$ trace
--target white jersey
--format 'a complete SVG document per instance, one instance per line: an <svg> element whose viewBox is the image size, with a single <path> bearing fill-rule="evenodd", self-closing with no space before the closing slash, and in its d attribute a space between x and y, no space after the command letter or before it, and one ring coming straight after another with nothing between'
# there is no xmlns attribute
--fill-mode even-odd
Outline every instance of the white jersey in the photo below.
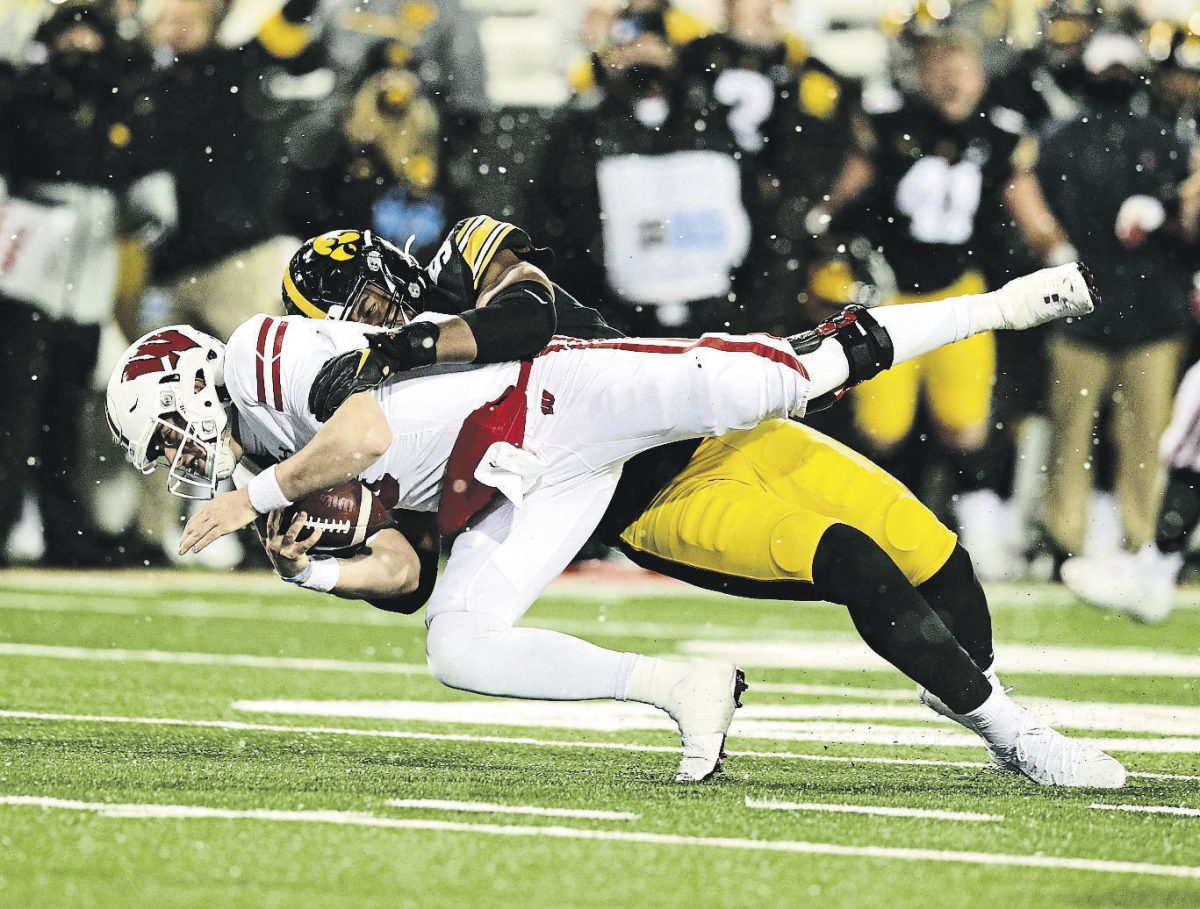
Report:
<svg viewBox="0 0 1200 909"><path fill-rule="evenodd" d="M310 389L321 366L333 356L365 347L367 335L377 329L351 322L313 320L297 316L281 318L256 315L233 331L226 348L224 381L238 415L239 439L250 456L277 462L306 446L321 426L307 406ZM446 463L462 423L469 413L498 396L517 379L517 363L452 370L435 369L417 370L372 392L385 412L394 437L388 452L359 475L367 483L389 476L397 482L398 507L419 511L436 511Z"/></svg>
<svg viewBox="0 0 1200 909"><path fill-rule="evenodd" d="M787 341L761 336L707 335L698 340L636 338L596 341L557 339L534 360L528 383L523 446L532 459L478 465L489 473L486 483L504 491L515 502L538 486L579 483L593 476L616 476L626 459L647 449L679 439L713 436L755 425L764 419L802 413L810 382ZM257 315L236 329L226 347L225 382L238 416L239 438L250 456L276 462L295 453L315 436L320 426L308 407L309 391L322 365L333 356L364 347L371 328L360 324ZM521 367L515 363L415 370L373 391L389 422L394 441L384 455L358 475L365 483L392 478L399 508L436 512L450 454L466 417L516 384Z"/></svg>

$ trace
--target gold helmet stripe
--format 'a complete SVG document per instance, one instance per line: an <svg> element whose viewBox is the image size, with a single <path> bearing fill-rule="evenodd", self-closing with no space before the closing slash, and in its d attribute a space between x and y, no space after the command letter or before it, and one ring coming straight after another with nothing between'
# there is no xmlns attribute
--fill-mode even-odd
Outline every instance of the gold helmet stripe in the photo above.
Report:
<svg viewBox="0 0 1200 909"><path fill-rule="evenodd" d="M328 314L303 296L293 281L290 269L285 269L283 284L285 292L293 304L305 315L314 319L326 319Z"/></svg>

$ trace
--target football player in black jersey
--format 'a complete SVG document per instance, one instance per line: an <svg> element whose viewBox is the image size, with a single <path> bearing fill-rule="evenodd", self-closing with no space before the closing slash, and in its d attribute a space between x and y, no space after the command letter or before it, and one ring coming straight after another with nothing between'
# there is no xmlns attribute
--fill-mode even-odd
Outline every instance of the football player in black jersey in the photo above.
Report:
<svg viewBox="0 0 1200 909"><path fill-rule="evenodd" d="M969 710L995 683L990 617L985 596L955 535L893 477L853 451L800 423L776 420L714 439L669 444L631 459L599 528L604 538L640 565L708 589L755 598L825 600L846 605L860 634L874 650L926 687L948 691L958 710ZM333 231L310 240L295 254L283 280L283 299L288 312L316 318L347 318L386 326L405 325L394 348L362 368L384 370L384 359L401 367L455 362L486 362L532 356L556 333L586 338L613 337L619 334L539 270L550 256L516 226L478 215L458 223L425 268L397 248L365 231ZM446 323L436 332L414 312L459 314L470 332ZM406 598L403 611L416 611L422 598ZM422 578L426 596L433 579Z"/></svg>
<svg viewBox="0 0 1200 909"><path fill-rule="evenodd" d="M746 205L753 224L751 249L738 274L738 294L754 300L752 319L755 329L787 335L805 321L796 300L802 288L803 269L796 266L811 258L803 222L810 207L828 193L851 146L852 127L860 114L855 93L827 65L811 55L802 39L782 27L777 16L778 4L768 0L727 0L725 30L698 38L681 48L678 67L684 91L724 107L727 126L744 154L753 162L749 172L753 181Z"/></svg>
<svg viewBox="0 0 1200 909"><path fill-rule="evenodd" d="M981 269L981 222L1002 201L1041 260L1053 264L1074 259L1074 252L1049 209L1031 169L1036 158L1036 142L1000 111L982 109L986 83L977 42L970 34L945 30L930 34L915 45L920 92L906 97L898 109L874 114L860 147L849 158L829 201L835 228L864 233L881 249L895 273L898 295L890 302L907 303L986 291ZM970 495L983 487L986 473L984 458L995 369L995 343L992 335L978 335L884 374L855 389L856 423L876 456L885 457L898 450L914 426L919 395L923 392L940 440L953 455L961 481L960 512L965 524L981 502L995 501L994 494ZM1002 575L1007 567L1003 554L971 539L971 550L987 571Z"/></svg>

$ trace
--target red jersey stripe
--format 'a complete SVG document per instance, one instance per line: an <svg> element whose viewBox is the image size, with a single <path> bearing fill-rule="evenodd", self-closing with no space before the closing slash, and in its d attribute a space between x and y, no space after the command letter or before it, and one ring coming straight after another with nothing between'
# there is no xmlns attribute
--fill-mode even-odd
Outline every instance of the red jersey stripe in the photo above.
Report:
<svg viewBox="0 0 1200 909"><path fill-rule="evenodd" d="M281 350L284 336L289 324L285 321L280 321L276 330L273 348L271 368L274 403L275 409L282 412L283 408L281 381Z"/></svg>
<svg viewBox="0 0 1200 909"><path fill-rule="evenodd" d="M261 403L266 403L265 374L266 341L272 322L271 318L264 318L261 325L257 341L256 364L256 399Z"/></svg>
<svg viewBox="0 0 1200 909"><path fill-rule="evenodd" d="M733 353L750 353L795 369L805 378L809 378L807 372L796 356L761 342L715 336L705 336L684 345L665 343L644 339L608 339L591 341L569 340L553 341L538 355L571 349L604 349L657 354L682 354L697 348L707 348Z"/></svg>

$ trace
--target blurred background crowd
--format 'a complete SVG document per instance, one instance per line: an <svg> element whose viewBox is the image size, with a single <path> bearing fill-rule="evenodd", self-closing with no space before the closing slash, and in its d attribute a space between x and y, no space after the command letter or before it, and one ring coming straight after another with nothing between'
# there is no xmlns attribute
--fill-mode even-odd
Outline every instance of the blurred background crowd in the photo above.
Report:
<svg viewBox="0 0 1200 909"><path fill-rule="evenodd" d="M0 457L0 561L58 566L168 565L180 515L157 477L143 483L121 464L103 421L101 391L111 363L131 338L181 320L223 337L254 312L279 310L282 268L302 238L339 227L368 228L425 257L458 219L481 212L519 224L556 254L553 277L629 334L687 336L709 331L796 333L850 302L877 305L983 291L1033 269L1082 257L1093 269L1107 304L1092 318L1032 333L972 339L866 383L812 422L886 466L958 527L984 578L1052 577L1069 553L1141 549L1154 538L1162 473L1156 453L1182 368L1195 360L1200 299L1200 4L1190 0L290 0L5 0L0 11ZM234 541L210 557L228 566L256 558Z"/></svg>

